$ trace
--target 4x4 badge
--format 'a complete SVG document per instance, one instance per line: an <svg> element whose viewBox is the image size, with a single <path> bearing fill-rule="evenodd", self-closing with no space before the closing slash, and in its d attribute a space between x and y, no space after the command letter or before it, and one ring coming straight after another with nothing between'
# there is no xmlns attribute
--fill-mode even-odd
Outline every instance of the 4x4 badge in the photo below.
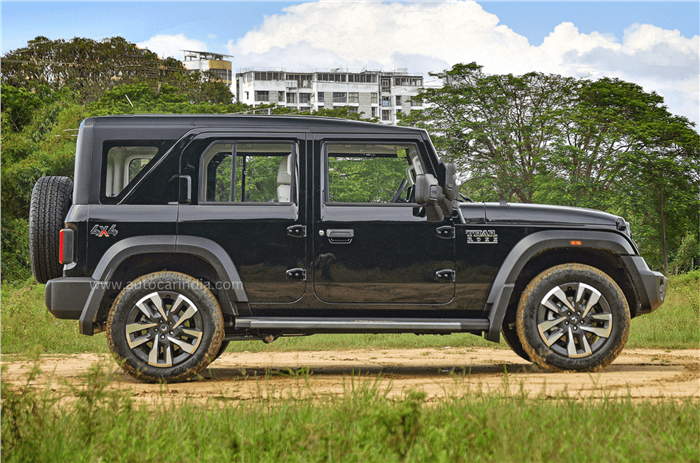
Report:
<svg viewBox="0 0 700 463"><path fill-rule="evenodd" d="M94 235L98 237L106 237L115 236L119 233L116 228L116 224L106 226L96 225L91 230L90 234Z"/></svg>

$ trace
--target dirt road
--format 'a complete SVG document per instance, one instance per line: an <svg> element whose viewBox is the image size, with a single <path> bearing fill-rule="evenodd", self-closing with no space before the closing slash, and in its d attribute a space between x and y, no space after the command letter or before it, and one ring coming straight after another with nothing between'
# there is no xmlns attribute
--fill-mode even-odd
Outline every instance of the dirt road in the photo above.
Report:
<svg viewBox="0 0 700 463"><path fill-rule="evenodd" d="M551 396L563 393L573 396L630 395L634 399L700 397L700 350L673 350L626 349L611 366L598 373L551 373L539 369L521 359L510 351L484 348L444 348L439 349L370 350L256 353L226 353L209 367L201 380L167 385L142 384L119 372L113 378L110 388L129 389L136 400L150 402L162 399L171 400L186 398L204 401L212 397L228 401L253 400L260 397L320 394L342 395L349 388L353 374L371 383L377 382L381 390L389 389L388 397L400 397L409 389L426 391L429 401L452 395L462 396L478 390L491 391L502 390L507 385L514 393L523 389L534 396L542 393ZM52 391L64 390L69 385L80 386L85 382L84 376L92 364L101 361L113 371L117 366L107 355L43 355L41 366L43 373L32 385L44 389L50 380ZM1 364L9 366L1 380L19 384L31 364L5 355Z"/></svg>

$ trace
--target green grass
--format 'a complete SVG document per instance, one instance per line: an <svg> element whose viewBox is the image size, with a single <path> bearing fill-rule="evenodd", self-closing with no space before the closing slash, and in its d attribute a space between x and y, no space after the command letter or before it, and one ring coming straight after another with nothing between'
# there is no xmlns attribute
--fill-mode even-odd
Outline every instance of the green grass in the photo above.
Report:
<svg viewBox="0 0 700 463"><path fill-rule="evenodd" d="M58 401L62 396L19 386L10 388L3 382L2 423L2 455L5 462L43 461L178 462L186 461L297 462L469 462L540 461L573 462L591 461L624 462L698 461L700 402L692 399L675 400L633 401L628 397L577 398L544 396L528 397L523 393L500 392L483 394L463 376L455 379L455 392L446 399L426 405L423 392L407 391L401 400L390 400L376 382L356 377L346 377L343 397L316 395L307 385L308 377L289 380L297 385L286 391L274 391L263 378L260 382L272 399L236 402L231 397L219 396L203 404L188 400L178 404L163 400L148 405L135 403L127 391L106 389L114 378L97 364L76 389L63 393L80 400Z"/></svg>
<svg viewBox="0 0 700 463"><path fill-rule="evenodd" d="M632 348L655 348L666 349L689 348L700 348L700 269L684 274L671 276L667 298L662 306L651 314L640 316L632 320L630 335L627 347Z"/></svg>
<svg viewBox="0 0 700 463"><path fill-rule="evenodd" d="M42 345L47 353L77 353L88 352L103 353L108 352L106 338L102 333L92 337L79 335L76 321L55 319L44 307L44 285L29 282L19 285L2 284L1 297L1 320L2 352L6 354L26 352L34 346ZM700 270L681 275L672 276L666 302L654 313L635 318L632 322L631 333L627 348L698 348L700 344ZM447 336L416 336L412 334L380 334L376 335L318 335L296 338L281 338L269 345L259 342L234 342L228 347L229 352L341 350L371 348L375 349L406 348L467 347L478 346L508 349L505 343L497 344L486 342L482 338L467 334L455 334Z"/></svg>

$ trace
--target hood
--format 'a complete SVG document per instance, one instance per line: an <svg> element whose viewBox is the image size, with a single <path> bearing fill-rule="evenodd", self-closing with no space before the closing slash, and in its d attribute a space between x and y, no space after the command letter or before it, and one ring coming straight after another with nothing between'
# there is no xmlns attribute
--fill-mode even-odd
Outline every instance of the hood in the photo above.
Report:
<svg viewBox="0 0 700 463"><path fill-rule="evenodd" d="M597 210L573 207L533 204L511 203L483 203L487 222L511 222L541 224L555 224L584 225L622 227L626 225L623 219L617 216Z"/></svg>

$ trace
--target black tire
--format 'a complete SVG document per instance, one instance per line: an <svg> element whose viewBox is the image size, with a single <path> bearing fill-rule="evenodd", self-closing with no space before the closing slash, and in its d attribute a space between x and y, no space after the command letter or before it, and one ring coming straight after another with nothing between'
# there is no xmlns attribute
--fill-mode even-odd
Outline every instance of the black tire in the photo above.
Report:
<svg viewBox="0 0 700 463"><path fill-rule="evenodd" d="M221 357L221 356L226 350L230 343L230 341L228 341L224 340L223 342L222 340L221 346L218 352L215 357L215 360Z"/></svg>
<svg viewBox="0 0 700 463"><path fill-rule="evenodd" d="M64 228L64 220L72 204L73 181L67 177L51 176L39 178L32 191L29 216L29 250L31 267L34 276L39 283L45 283L51 279L58 278L63 275L62 266L59 261L59 231Z"/></svg>
<svg viewBox="0 0 700 463"><path fill-rule="evenodd" d="M581 264L565 264L550 268L533 279L523 292L517 310L516 328L521 344L534 363L551 371L594 371L604 368L614 361L623 349L628 339L630 326L630 313L627 301L621 289L607 274L593 267Z"/></svg>
<svg viewBox="0 0 700 463"><path fill-rule="evenodd" d="M508 311L502 325L502 335L506 343L511 349L516 354L523 359L531 363L532 361L526 351L525 351L517 333L516 322L516 307L514 303L512 308L509 306Z"/></svg>
<svg viewBox="0 0 700 463"><path fill-rule="evenodd" d="M213 294L198 280L181 273L164 271L146 275L135 280L120 293L110 310L107 322L107 336L110 349L127 373L138 380L148 382L178 382L188 380L199 374L213 361L220 350L224 334L224 323L219 304Z"/></svg>

